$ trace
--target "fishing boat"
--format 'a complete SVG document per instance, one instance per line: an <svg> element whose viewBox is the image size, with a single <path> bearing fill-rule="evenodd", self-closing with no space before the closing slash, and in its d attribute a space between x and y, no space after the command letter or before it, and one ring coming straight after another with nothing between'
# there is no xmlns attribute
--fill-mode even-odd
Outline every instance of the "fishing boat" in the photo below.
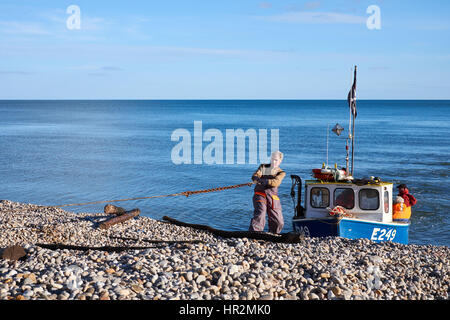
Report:
<svg viewBox="0 0 450 320"><path fill-rule="evenodd" d="M390 241L407 244L410 222L393 222L393 183L383 181L378 177L372 177L358 179L354 179L354 152L356 105L356 66L355 66L353 84L348 96L348 100L350 112L349 129L346 147L347 152L345 168L338 168L336 163L333 169L324 163L321 168L312 169L312 179L306 180L304 184L304 202L302 206L302 179L297 175L291 175L292 182L291 195L294 202L294 215L292 221L294 231L309 237L322 237L335 236L353 239L366 238L376 242ZM345 129L337 123L332 131L339 135ZM349 167L349 148L350 142L352 151L351 160L351 171ZM328 155L328 128L327 130L327 159Z"/></svg>

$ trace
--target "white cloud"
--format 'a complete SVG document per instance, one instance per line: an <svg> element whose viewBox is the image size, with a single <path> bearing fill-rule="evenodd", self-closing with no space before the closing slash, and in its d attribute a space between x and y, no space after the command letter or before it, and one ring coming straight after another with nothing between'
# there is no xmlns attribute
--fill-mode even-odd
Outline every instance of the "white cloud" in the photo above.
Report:
<svg viewBox="0 0 450 320"><path fill-rule="evenodd" d="M321 2L319 1L309 1L304 4L304 9L309 10L313 10L319 8L321 6Z"/></svg>
<svg viewBox="0 0 450 320"><path fill-rule="evenodd" d="M339 13L331 12L317 12L301 11L299 12L289 12L281 14L269 16L259 17L257 18L264 20L276 22L295 23L325 24L366 24L367 17L348 14Z"/></svg>
<svg viewBox="0 0 450 320"><path fill-rule="evenodd" d="M35 72L27 71L12 71L4 70L0 70L0 75L31 75L35 74Z"/></svg>
<svg viewBox="0 0 450 320"><path fill-rule="evenodd" d="M214 55L238 55L247 54L252 51L236 49L221 49L211 48L189 47L163 46L148 46L147 49L164 52L183 53L197 54Z"/></svg>
<svg viewBox="0 0 450 320"><path fill-rule="evenodd" d="M98 31L103 30L111 26L113 22L110 22L100 17L94 17L82 16L81 19L81 27L83 30L92 31Z"/></svg>
<svg viewBox="0 0 450 320"><path fill-rule="evenodd" d="M14 35L47 35L52 34L41 25L36 23L25 22L17 21L0 21L0 33Z"/></svg>
<svg viewBox="0 0 450 320"><path fill-rule="evenodd" d="M123 71L123 68L120 67L107 65L108 66L88 65L82 65L78 66L69 67L66 69L73 70L86 71L91 72L88 74L96 74L94 75L102 74L106 74L106 72L114 72Z"/></svg>

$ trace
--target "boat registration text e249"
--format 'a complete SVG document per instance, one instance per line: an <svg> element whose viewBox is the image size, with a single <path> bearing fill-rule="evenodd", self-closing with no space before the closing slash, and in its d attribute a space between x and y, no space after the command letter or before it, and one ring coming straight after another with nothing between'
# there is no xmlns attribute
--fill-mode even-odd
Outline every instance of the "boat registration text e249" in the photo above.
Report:
<svg viewBox="0 0 450 320"><path fill-rule="evenodd" d="M383 241L391 241L395 238L396 232L398 230L393 229L377 228L373 228L373 231L371 236L371 240L374 241L378 241L376 240Z"/></svg>

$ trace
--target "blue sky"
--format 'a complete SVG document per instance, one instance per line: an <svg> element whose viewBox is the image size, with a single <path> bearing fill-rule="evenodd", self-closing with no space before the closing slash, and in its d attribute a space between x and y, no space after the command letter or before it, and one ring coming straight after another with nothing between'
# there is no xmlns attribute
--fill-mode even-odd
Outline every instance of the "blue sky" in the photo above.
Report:
<svg viewBox="0 0 450 320"><path fill-rule="evenodd" d="M351 84L351 67L358 65L358 99L450 99L450 1L354 0L331 1L327 0L308 1L280 0L255 1L251 0L205 1L92 1L75 0L67 1L16 1L2 0L0 7L0 99L345 99ZM370 15L366 11L370 5L378 5L381 13L381 30L369 30L365 22ZM71 5L78 5L81 11L81 29L69 30L65 23L70 16L65 10Z"/></svg>

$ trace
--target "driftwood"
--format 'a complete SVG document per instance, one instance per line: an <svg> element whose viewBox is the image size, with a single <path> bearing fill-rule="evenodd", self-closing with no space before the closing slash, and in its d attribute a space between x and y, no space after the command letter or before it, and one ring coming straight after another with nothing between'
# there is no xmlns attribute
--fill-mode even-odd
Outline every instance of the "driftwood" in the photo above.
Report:
<svg viewBox="0 0 450 320"><path fill-rule="evenodd" d="M109 236L109 238L127 241L133 241L138 242L140 241L150 243L154 243L179 244L183 244L187 243L191 244L202 243L205 241L196 239L192 240L161 240L145 239L133 238L114 236Z"/></svg>
<svg viewBox="0 0 450 320"><path fill-rule="evenodd" d="M13 245L13 246L8 247L3 250L0 249L1 253L0 258L4 259L15 260L21 260L25 258L26 257L26 253L25 249L21 246L17 245Z"/></svg>
<svg viewBox="0 0 450 320"><path fill-rule="evenodd" d="M120 252L128 250L141 250L155 248L159 248L159 246L123 246L119 247L109 246L94 247L86 246L68 245L62 244L42 244L38 243L37 246L47 249L56 250L64 250L64 249L84 251L94 250L112 252Z"/></svg>
<svg viewBox="0 0 450 320"><path fill-rule="evenodd" d="M217 236L225 238L246 238L258 240L263 240L280 243L297 243L304 239L304 236L300 234L292 232L280 234L275 234L263 232L253 231L228 231L216 229L206 225L185 223L169 217L165 215L162 219L176 225L180 226L189 227L200 230L208 231Z"/></svg>
<svg viewBox="0 0 450 320"><path fill-rule="evenodd" d="M106 204L104 208L104 213L108 214L121 215L127 212L126 211L124 208L115 206L111 204Z"/></svg>
<svg viewBox="0 0 450 320"><path fill-rule="evenodd" d="M126 211L124 214L117 216L111 218L99 224L100 229L107 229L113 225L120 223L133 218L139 215L140 214L140 210L136 208L130 211Z"/></svg>

